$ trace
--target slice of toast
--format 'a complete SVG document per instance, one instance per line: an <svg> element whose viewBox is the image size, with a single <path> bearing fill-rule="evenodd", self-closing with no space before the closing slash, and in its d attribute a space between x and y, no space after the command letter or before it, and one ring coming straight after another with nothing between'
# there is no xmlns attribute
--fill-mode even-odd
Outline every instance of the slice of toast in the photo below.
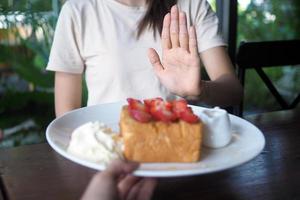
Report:
<svg viewBox="0 0 300 200"><path fill-rule="evenodd" d="M202 138L202 125L201 121L193 124L180 120L168 123L159 121L152 121L145 123L138 122L130 116L127 106L124 106L121 111L120 124L120 129L124 144L124 155L126 159L139 162L197 162L200 158Z"/></svg>

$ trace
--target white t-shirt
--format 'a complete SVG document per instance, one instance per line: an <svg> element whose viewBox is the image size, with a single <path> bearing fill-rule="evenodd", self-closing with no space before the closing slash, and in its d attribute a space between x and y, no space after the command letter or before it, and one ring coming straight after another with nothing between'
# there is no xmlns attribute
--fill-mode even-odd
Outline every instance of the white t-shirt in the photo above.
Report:
<svg viewBox="0 0 300 200"><path fill-rule="evenodd" d="M147 30L136 40L137 26L139 22L145 14L147 8L141 7L132 7L122 4L115 0L68 0L64 5L62 9L58 20L53 43L47 68L47 70L81 74L84 71L88 89L88 105L112 102L123 100L129 97L142 99L154 97L175 98L159 81L155 74L147 56L147 52L150 47L154 48L161 56L161 42L160 37L154 39L152 30ZM218 28L218 20L215 14L210 7L206 0L178 0L177 4L180 10L184 11L187 16L188 25L194 24L196 28L199 50L201 52L213 47L226 45L219 33Z"/></svg>

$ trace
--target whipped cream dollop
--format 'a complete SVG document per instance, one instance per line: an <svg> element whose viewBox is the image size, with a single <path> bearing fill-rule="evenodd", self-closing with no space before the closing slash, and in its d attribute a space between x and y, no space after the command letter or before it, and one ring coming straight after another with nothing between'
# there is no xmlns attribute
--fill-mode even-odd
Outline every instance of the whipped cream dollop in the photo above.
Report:
<svg viewBox="0 0 300 200"><path fill-rule="evenodd" d="M204 125L203 140L203 145L207 147L214 148L220 148L226 146L231 140L232 135L230 119L228 114L226 110L216 107L212 109L204 109L201 114L201 121L202 119Z"/></svg>
<svg viewBox="0 0 300 200"><path fill-rule="evenodd" d="M104 123L98 122L89 122L84 124L73 131L69 145L67 151L72 154L76 156L89 161L102 163L106 164L113 160L118 159L123 157L122 151L123 145L121 141L117 139L118 134L114 132L108 127Z"/></svg>

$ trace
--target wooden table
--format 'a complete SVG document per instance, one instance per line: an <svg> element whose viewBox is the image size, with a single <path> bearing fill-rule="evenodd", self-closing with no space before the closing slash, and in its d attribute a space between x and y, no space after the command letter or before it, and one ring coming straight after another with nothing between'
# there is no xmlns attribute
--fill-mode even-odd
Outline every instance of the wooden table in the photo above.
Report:
<svg viewBox="0 0 300 200"><path fill-rule="evenodd" d="M161 200L165 200L169 199L174 200L191 200L198 199L202 200L213 199L248 200L246 199L265 200L277 199L284 200L300 200L300 114L299 110L286 111L257 115L248 117L248 119L259 127L263 132L266 138L266 146L263 152L253 160L241 166L232 169L217 173L205 175L189 177L173 178L160 179L153 199ZM43 199L68 200L79 199L91 177L95 171L71 162L62 157L53 151L48 144L38 144L40 145L25 146L0 151L0 185L2 193L0 193L0 200L5 199L20 199L25 200L30 199L39 200Z"/></svg>

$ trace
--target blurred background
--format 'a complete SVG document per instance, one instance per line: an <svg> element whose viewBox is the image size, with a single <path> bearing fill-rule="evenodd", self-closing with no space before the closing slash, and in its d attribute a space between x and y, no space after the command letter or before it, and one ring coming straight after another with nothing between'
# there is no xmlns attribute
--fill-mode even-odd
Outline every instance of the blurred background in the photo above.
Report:
<svg viewBox="0 0 300 200"><path fill-rule="evenodd" d="M56 23L63 0L0 0L0 148L5 148L28 144L40 143L45 141L45 130L47 126L54 118L53 73L45 71ZM238 0L237 17L237 26L232 49L236 49L242 41L260 41L279 40L300 39L300 0ZM255 72L250 70L246 75L244 111L246 115L250 114L279 109L279 105L273 98L269 98L270 94ZM274 83L279 92L289 101L295 98L300 89L300 68L286 66L281 68L267 68L265 71ZM219 12L223 0L209 0L214 10ZM86 88L84 94L86 95Z"/></svg>

